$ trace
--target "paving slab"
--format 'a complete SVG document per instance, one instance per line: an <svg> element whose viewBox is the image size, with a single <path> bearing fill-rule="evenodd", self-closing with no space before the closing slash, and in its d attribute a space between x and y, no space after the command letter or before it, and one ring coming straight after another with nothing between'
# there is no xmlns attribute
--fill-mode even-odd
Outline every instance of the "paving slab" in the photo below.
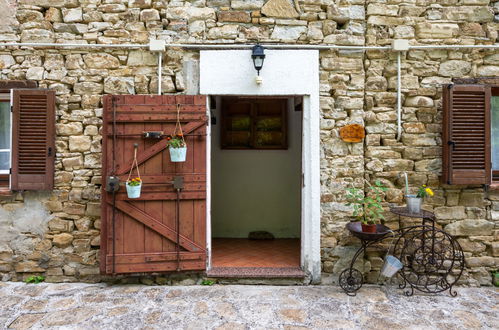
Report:
<svg viewBox="0 0 499 330"><path fill-rule="evenodd" d="M499 325L499 290L495 288L456 288L458 296L452 297L446 293L435 295L416 294L407 298L402 291L390 286L366 286L361 288L355 297L346 296L338 286L266 286L244 285L182 286L161 286L90 284L27 284L15 282L0 283L0 328L29 329L228 329L435 329L497 329Z"/></svg>

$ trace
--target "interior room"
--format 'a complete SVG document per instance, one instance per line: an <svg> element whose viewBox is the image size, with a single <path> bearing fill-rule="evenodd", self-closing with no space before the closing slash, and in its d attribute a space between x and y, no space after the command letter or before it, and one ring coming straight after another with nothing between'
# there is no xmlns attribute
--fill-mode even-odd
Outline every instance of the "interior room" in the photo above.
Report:
<svg viewBox="0 0 499 330"><path fill-rule="evenodd" d="M251 268L300 268L301 198L301 181L302 97L280 97L218 96L211 99L211 196L212 268L222 267Z"/></svg>

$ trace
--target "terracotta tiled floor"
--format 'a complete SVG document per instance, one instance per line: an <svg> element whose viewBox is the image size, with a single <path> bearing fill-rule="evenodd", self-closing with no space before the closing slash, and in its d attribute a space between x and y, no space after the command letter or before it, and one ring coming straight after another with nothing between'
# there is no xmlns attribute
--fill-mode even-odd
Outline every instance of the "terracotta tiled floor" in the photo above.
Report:
<svg viewBox="0 0 499 330"><path fill-rule="evenodd" d="M263 240L253 240L234 238L214 238L212 241L212 267L271 267L275 268L284 267L300 267L300 239L285 239Z"/></svg>

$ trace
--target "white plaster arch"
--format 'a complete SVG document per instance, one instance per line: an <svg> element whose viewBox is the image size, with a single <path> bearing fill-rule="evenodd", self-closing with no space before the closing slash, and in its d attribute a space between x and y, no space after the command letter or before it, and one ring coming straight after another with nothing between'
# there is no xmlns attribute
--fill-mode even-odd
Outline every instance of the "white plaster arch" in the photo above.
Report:
<svg viewBox="0 0 499 330"><path fill-rule="evenodd" d="M247 95L260 96L283 95L304 95L302 152L303 186L302 193L301 266L311 277L313 283L319 283L321 271L320 248L320 118L319 95L319 52L315 50L266 50L266 56L263 68L260 72L263 82L260 86L255 81L256 74L251 57L251 50L212 50L200 52L200 93L207 95ZM210 227L210 198L208 198L208 243L211 239Z"/></svg>

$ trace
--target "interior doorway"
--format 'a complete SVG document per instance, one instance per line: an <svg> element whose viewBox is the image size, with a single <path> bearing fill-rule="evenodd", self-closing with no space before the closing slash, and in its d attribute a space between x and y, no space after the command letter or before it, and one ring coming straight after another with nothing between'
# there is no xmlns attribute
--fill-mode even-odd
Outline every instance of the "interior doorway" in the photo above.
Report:
<svg viewBox="0 0 499 330"><path fill-rule="evenodd" d="M302 143L302 125L303 101L302 97L286 96L259 97L249 96L217 96L210 99L211 118L211 269L229 268L246 269L291 269L300 270L301 233Z"/></svg>

